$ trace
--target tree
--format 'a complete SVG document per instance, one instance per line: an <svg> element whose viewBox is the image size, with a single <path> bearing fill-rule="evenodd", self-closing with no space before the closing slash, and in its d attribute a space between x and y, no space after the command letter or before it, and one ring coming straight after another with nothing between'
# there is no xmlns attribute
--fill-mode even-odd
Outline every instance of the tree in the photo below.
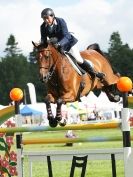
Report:
<svg viewBox="0 0 133 177"><path fill-rule="evenodd" d="M132 71L133 65L133 53L129 46L127 45L129 44L123 44L123 43L120 36L119 32L116 32L112 33L111 37L110 37L108 53L109 58L111 62L111 63L115 69L115 71L117 67L117 70L121 75L131 77L129 78L133 78L133 69Z"/></svg>
<svg viewBox="0 0 133 177"><path fill-rule="evenodd" d="M0 103L6 105L4 104L9 104L10 100L9 95L10 90L15 87L19 87L22 89L24 89L28 81L29 83L30 81L29 76L30 74L29 69L30 67L26 57L22 54L21 55L20 51L17 46L18 44L16 41L15 37L12 35L11 34L7 41L7 46L5 50L6 54L1 60L0 65Z"/></svg>
<svg viewBox="0 0 133 177"><path fill-rule="evenodd" d="M37 101L43 101L43 99L45 91L45 87L41 82L39 79L39 73L37 63L33 61L36 61L36 51L33 50L31 57L30 59L29 59L22 54L18 48L18 44L16 41L15 37L12 35L11 34L7 41L6 46L7 44L5 51L6 54L5 57L1 58L0 65L0 104L6 105L10 103L11 101L9 97L9 93L12 88L17 87L21 88L23 91L26 90L27 90L27 83L31 82L32 83L35 85L37 93ZM28 95L28 92L25 94ZM27 103L29 103L28 101L27 99ZM32 60L29 60L31 59L32 58Z"/></svg>
<svg viewBox="0 0 133 177"><path fill-rule="evenodd" d="M35 48L34 47L32 52L30 52L29 57L30 58L28 58L30 63L36 63L37 62L36 57L37 59L37 52Z"/></svg>
<svg viewBox="0 0 133 177"><path fill-rule="evenodd" d="M35 85L37 96L37 100L41 102L43 101L45 96L47 93L47 89L46 85L39 80L39 70L37 62L37 51L34 47L32 52L30 52L28 60L29 60L30 64L30 69L31 67L33 72L34 71L32 75L32 78L34 73L34 77L35 78L31 79L33 84Z"/></svg>
<svg viewBox="0 0 133 177"><path fill-rule="evenodd" d="M109 44L110 46L108 50L108 51L110 55L111 56L112 56L118 52L121 48L123 44L122 45L122 41L119 33L118 32L114 32L114 34L113 32L110 38Z"/></svg>
<svg viewBox="0 0 133 177"><path fill-rule="evenodd" d="M15 87L21 87L19 88L24 89L27 83L28 81L29 83L29 65L27 61L26 57L25 57L21 55L20 56L14 57L9 57L3 58L2 62L0 64L0 90L1 104L9 104L10 100L9 95L10 90Z"/></svg>
<svg viewBox="0 0 133 177"><path fill-rule="evenodd" d="M6 52L6 55L12 57L16 55L19 55L21 51L17 46L18 44L18 42L16 42L15 36L11 34L8 39L6 44L7 46L4 52Z"/></svg>

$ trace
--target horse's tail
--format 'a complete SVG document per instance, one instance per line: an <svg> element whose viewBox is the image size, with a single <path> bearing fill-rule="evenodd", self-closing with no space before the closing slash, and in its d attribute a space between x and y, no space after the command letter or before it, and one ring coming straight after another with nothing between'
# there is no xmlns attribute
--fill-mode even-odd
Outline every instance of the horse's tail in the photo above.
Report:
<svg viewBox="0 0 133 177"><path fill-rule="evenodd" d="M113 70L114 72L114 69L111 64L109 60L105 55L100 48L99 44L95 43L90 45L87 47L87 50L91 49L96 51L102 55L107 61Z"/></svg>
<svg viewBox="0 0 133 177"><path fill-rule="evenodd" d="M99 44L95 43L90 45L87 47L87 50L91 49L96 51L101 54L105 59L106 57L106 59L110 65L114 73L115 74L119 76L120 76L120 74L116 69L110 62L110 61L107 57L102 51L100 48Z"/></svg>
<svg viewBox="0 0 133 177"><path fill-rule="evenodd" d="M87 50L90 49L96 50L97 52L104 56L104 54L101 50L99 44L95 43L90 45L87 47Z"/></svg>

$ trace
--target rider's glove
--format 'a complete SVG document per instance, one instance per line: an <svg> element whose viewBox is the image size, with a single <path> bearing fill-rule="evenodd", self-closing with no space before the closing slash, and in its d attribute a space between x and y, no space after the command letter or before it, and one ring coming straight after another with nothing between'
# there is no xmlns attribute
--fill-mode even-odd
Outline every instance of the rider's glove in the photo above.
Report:
<svg viewBox="0 0 133 177"><path fill-rule="evenodd" d="M59 43L56 43L55 45L54 43L54 47L62 54L64 54L64 51Z"/></svg>
<svg viewBox="0 0 133 177"><path fill-rule="evenodd" d="M48 42L50 44L55 45L58 41L59 40L55 37L53 37L49 39Z"/></svg>
<svg viewBox="0 0 133 177"><path fill-rule="evenodd" d="M61 47L59 43L55 43L54 46L56 49L60 49Z"/></svg>
<svg viewBox="0 0 133 177"><path fill-rule="evenodd" d="M65 51L61 48L60 47L59 51L61 54L65 54Z"/></svg>

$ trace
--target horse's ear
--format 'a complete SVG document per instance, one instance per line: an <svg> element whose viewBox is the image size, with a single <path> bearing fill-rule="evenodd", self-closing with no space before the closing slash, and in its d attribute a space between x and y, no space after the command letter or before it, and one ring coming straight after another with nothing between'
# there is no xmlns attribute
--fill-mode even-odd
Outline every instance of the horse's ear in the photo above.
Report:
<svg viewBox="0 0 133 177"><path fill-rule="evenodd" d="M33 41L32 42L33 45L36 49L38 46L38 44Z"/></svg>

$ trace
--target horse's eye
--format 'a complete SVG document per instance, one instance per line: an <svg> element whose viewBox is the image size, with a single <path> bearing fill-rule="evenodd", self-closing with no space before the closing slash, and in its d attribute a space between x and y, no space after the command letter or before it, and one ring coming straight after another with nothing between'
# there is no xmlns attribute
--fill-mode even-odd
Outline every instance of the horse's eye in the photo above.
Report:
<svg viewBox="0 0 133 177"><path fill-rule="evenodd" d="M49 56L45 56L45 59L48 60Z"/></svg>

